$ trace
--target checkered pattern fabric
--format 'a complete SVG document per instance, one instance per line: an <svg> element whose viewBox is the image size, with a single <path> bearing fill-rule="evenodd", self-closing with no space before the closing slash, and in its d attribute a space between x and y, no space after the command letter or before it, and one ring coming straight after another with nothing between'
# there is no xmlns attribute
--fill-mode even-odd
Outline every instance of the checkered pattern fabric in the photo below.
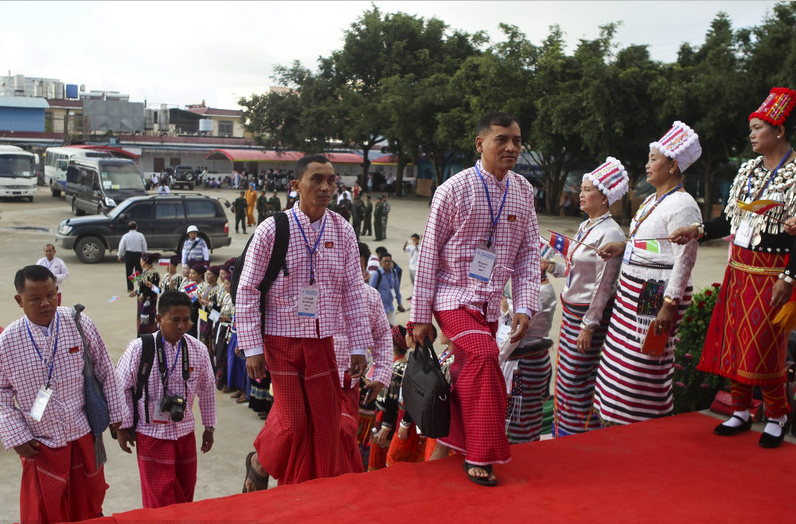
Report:
<svg viewBox="0 0 796 524"><path fill-rule="evenodd" d="M509 462L510 458L509 444L505 431L505 419L507 399L505 380L498 361L498 348L495 340L496 322L488 323L482 314L471 309L462 308L456 310L435 312L436 320L442 331L453 343L454 362L451 366L451 376L453 383L451 394L451 419L450 432L447 437L438 439L440 443L465 454L467 462L480 465Z"/></svg>
<svg viewBox="0 0 796 524"><path fill-rule="evenodd" d="M235 306L239 344L247 356L262 354L263 334L289 338L327 338L340 331L339 315L342 311L351 348L364 349L373 345L363 294L359 292L362 280L356 236L350 224L339 215L329 210L325 214L326 222L322 238L314 255L314 268L316 284L319 288L317 318L298 318L299 289L309 285L310 262L309 254L292 211L288 215L290 227L290 239L286 257L288 276L280 273L268 294L266 305L265 326L261 326L258 287L263 278L270 259L275 237L275 223L273 218L266 219L257 229L251 242L242 272ZM295 206L295 211L310 245L314 245L320 232L311 226L309 218Z"/></svg>
<svg viewBox="0 0 796 524"><path fill-rule="evenodd" d="M486 319L491 322L498 320L500 299L508 279L512 278L512 297L515 311L529 310L535 313L539 308L539 238L532 186L522 177L510 170L501 182L479 165L492 201L493 213L497 214L504 194L508 191L505 204L494 231L493 245L496 255L493 271L489 282L482 282L468 276L476 248L486 243L490 236L491 222L489 207L483 185L474 167L461 172L449 179L436 190L425 232L414 287L410 320L416 323L431 323L432 311L454 310L462 306L480 308L487 304Z"/></svg>
<svg viewBox="0 0 796 524"><path fill-rule="evenodd" d="M156 508L179 503L192 502L197 478L197 456L195 434L192 432L175 440L163 440L138 433L136 446L143 503L143 508Z"/></svg>

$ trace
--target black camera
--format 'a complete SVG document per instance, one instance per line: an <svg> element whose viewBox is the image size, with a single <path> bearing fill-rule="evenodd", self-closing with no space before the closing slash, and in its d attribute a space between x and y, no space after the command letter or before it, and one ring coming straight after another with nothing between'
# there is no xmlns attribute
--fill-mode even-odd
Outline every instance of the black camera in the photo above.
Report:
<svg viewBox="0 0 796 524"><path fill-rule="evenodd" d="M179 422L183 420L186 403L184 398L178 395L171 394L165 395L160 404L160 412L168 412L172 421Z"/></svg>

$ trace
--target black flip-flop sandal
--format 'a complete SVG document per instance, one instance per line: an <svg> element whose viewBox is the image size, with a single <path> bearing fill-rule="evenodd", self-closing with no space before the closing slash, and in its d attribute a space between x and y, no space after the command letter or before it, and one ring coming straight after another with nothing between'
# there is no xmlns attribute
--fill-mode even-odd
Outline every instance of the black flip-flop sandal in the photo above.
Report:
<svg viewBox="0 0 796 524"><path fill-rule="evenodd" d="M488 476L492 474L492 465L479 465L471 464L466 461L463 461L463 467L468 479L473 482L479 485L492 487L497 485L497 479L490 480ZM481 468L487 471L488 477L481 477L472 475L468 472L472 468Z"/></svg>
<svg viewBox="0 0 796 524"><path fill-rule="evenodd" d="M247 494L246 485L246 481L250 479L254 481L256 489L252 491L260 491L268 488L269 475L262 477L254 468L251 463L251 459L257 452L250 452L246 458L246 475L242 492Z"/></svg>

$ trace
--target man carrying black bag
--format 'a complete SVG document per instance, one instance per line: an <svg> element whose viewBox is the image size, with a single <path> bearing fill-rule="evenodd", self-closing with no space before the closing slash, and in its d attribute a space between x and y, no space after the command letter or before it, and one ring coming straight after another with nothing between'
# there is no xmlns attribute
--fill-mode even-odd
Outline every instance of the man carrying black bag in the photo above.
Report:
<svg viewBox="0 0 796 524"><path fill-rule="evenodd" d="M476 165L453 176L436 190L427 224L415 282L410 320L415 322L414 339L418 344L431 337L432 314L442 331L453 343L454 363L451 367L451 422L449 435L439 439L431 459L444 458L451 448L465 455L464 468L468 479L480 485L495 486L498 480L492 471L492 464L509 462L510 458L509 444L505 432L506 386L498 361L499 352L495 339L501 294L510 276L515 313L511 341L520 340L527 332L530 317L539 309L539 253L538 228L533 203L533 189L523 177L511 171L517 160L522 144L520 127L515 117L495 111L482 117L478 124L476 147L481 156Z"/></svg>

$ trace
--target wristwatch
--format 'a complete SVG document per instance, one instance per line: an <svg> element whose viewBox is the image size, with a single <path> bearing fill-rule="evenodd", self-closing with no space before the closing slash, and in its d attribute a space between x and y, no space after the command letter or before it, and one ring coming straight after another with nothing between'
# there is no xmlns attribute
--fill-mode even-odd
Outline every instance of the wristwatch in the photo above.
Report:
<svg viewBox="0 0 796 524"><path fill-rule="evenodd" d="M704 224L699 222L696 222L691 224L691 226L696 227L698 231L697 241L698 240L705 236L705 231Z"/></svg>
<svg viewBox="0 0 796 524"><path fill-rule="evenodd" d="M205 431L212 433L214 432L215 428L212 426L205 426Z"/></svg>
<svg viewBox="0 0 796 524"><path fill-rule="evenodd" d="M681 299L670 298L672 297L666 296L664 298L664 302L677 306L679 304L680 300Z"/></svg>

